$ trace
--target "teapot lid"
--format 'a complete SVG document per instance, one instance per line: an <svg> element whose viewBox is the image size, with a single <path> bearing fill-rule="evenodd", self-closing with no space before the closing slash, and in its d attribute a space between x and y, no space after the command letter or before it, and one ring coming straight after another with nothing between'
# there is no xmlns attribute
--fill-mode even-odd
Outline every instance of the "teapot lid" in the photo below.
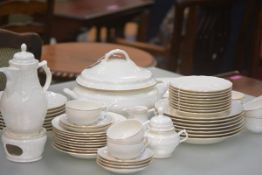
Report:
<svg viewBox="0 0 262 175"><path fill-rule="evenodd" d="M31 64L36 62L37 61L32 53L27 51L27 45L23 43L21 46L21 51L14 54L13 59L9 61L12 61L13 63L22 64Z"/></svg>
<svg viewBox="0 0 262 175"><path fill-rule="evenodd" d="M156 83L155 79L153 79L152 74L149 70L139 67L129 58L128 54L124 51L119 49L115 49L107 53L102 60L93 66L83 70L76 80L79 85L89 88L97 89L102 90L131 90L145 88L155 85ZM117 54L120 54L124 56L124 59L120 59L113 56Z"/></svg>

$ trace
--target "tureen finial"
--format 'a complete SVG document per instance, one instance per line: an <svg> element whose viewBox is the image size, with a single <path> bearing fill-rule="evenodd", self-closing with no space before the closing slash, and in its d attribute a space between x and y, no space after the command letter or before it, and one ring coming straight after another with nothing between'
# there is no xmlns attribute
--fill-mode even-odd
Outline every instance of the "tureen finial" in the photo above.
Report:
<svg viewBox="0 0 262 175"><path fill-rule="evenodd" d="M27 50L27 46L24 42L21 46L21 50L22 52L26 52Z"/></svg>

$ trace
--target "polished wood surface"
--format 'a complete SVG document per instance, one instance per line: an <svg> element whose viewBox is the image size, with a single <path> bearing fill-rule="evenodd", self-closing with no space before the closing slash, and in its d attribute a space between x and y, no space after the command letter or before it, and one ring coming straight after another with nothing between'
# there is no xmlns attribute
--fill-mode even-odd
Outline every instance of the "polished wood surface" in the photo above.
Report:
<svg viewBox="0 0 262 175"><path fill-rule="evenodd" d="M31 0L25 1L14 0L10 1L6 1L0 2L0 27L4 29L10 30L16 32L22 33L27 32L35 32L39 34L43 39L46 43L49 42L52 23L52 18L54 6L54 0L50 0L38 1ZM14 15L24 15L30 17L31 20L29 20L21 22L20 21L16 22L10 22L8 19Z"/></svg>
<svg viewBox="0 0 262 175"><path fill-rule="evenodd" d="M245 93L246 94L254 96L258 96L262 95L262 81L257 79L252 78L242 75L241 75L239 71L231 71L233 72L228 72L220 74L217 74L216 76L230 80L233 84L233 90L234 90Z"/></svg>
<svg viewBox="0 0 262 175"><path fill-rule="evenodd" d="M95 63L100 58L104 56L104 54L111 50L116 49L121 49L126 51L129 55L132 60L138 65L142 67L146 67L155 66L156 62L152 55L144 51L137 49L129 47L119 45L115 44L101 43L60 43L62 44L48 45L43 46L42 55L42 59L47 61L50 68L54 75L57 75L73 77L79 74L82 70Z"/></svg>
<svg viewBox="0 0 262 175"><path fill-rule="evenodd" d="M55 5L54 14L54 29L51 34L60 42L69 41L75 41L77 35L81 32L83 28L88 28L94 26L98 27L97 37L97 41L100 41L100 35L99 37L101 27L107 27L108 36L107 41L112 41L115 35L121 35L125 23L131 20L135 17L144 14L149 7L153 4L152 0L105 0L67 0L65 1L57 1ZM141 32L145 27L142 26L138 36L142 36ZM63 30L56 30L56 28L61 28L59 27L63 26ZM146 25L143 22L142 25Z"/></svg>
<svg viewBox="0 0 262 175"><path fill-rule="evenodd" d="M90 0L68 0L66 1L60 1L56 2L55 7L55 15L83 20L84 19L89 19L96 18L108 15L112 15L114 13L124 12L125 11L139 7L147 6L150 4L152 4L152 0L120 0L122 1L116 0L94 0L96 1Z"/></svg>
<svg viewBox="0 0 262 175"><path fill-rule="evenodd" d="M252 78L241 75L237 75L226 78L229 79L233 84L233 90L234 90L248 94L254 96L258 96L262 95L262 81Z"/></svg>

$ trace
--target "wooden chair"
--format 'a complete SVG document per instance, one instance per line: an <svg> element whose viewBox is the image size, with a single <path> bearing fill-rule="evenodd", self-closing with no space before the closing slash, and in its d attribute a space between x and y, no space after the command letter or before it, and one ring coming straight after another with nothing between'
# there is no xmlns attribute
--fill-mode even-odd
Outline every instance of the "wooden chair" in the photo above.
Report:
<svg viewBox="0 0 262 175"><path fill-rule="evenodd" d="M43 39L45 43L48 43L50 38L50 34L52 27L52 19L54 8L54 0L47 0L43 1L29 0L25 1L13 0L10 0L6 1L0 2L0 27L2 28L21 33L24 32L35 32L39 34ZM30 20L26 21L27 22L12 23L12 21L10 21L10 17L15 15L24 15L30 17Z"/></svg>
<svg viewBox="0 0 262 175"><path fill-rule="evenodd" d="M9 65L9 60L12 59L14 53L20 51L21 45L24 42L27 46L27 50L35 55L35 58L40 60L41 58L41 53L42 45L43 43L41 38L38 34L34 33L24 33L22 34L9 31L2 29L0 29L0 67L5 67ZM6 80L4 75L2 72L0 75L0 90L2 90L5 88L5 84Z"/></svg>
<svg viewBox="0 0 262 175"><path fill-rule="evenodd" d="M256 39L251 32L246 38L242 37L248 33L250 25L255 29L256 29L255 25L248 23L252 17L256 15L261 4L258 0L252 0L247 2L247 6L244 12L243 17L240 22L240 27L239 34L235 34L238 36L233 36L235 40L235 44L230 56L225 54L228 48L227 44L229 43L232 36L230 29L230 15L233 4L236 1L230 0L176 0L174 4L175 12L173 34L169 44L165 46L159 46L138 42L128 42L122 39L118 39L117 42L123 44L143 49L162 55L167 61L166 68L172 71L175 71L185 75L190 74L207 74L211 75L226 71L230 71L231 65L233 70L237 69L241 72L250 72L250 67L246 67L251 63L247 64L243 57L244 55L248 55L252 53L243 47L244 43L248 43L251 45L255 42L247 40L251 38ZM185 11L188 11L188 15L184 15ZM230 58L232 62L228 63L229 59L226 58ZM225 63L230 64L227 68ZM258 19L256 23L260 23Z"/></svg>

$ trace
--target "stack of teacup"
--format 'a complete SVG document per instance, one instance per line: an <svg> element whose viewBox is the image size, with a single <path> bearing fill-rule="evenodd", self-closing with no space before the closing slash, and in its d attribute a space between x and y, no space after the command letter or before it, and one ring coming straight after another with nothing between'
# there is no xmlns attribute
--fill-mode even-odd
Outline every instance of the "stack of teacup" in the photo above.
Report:
<svg viewBox="0 0 262 175"><path fill-rule="evenodd" d="M57 117L51 121L52 123L54 135L54 142L53 146L60 151L64 152L76 157L85 158L94 158L96 155L97 149L106 146L106 131L113 121L110 115L106 115L104 111L105 107L103 104L94 102L78 100L73 100L66 103L66 113Z"/></svg>
<svg viewBox="0 0 262 175"><path fill-rule="evenodd" d="M140 171L149 166L152 160L153 156L152 152L147 148L146 148L144 135L145 136L144 126L138 120L129 119L124 121L114 124L108 128L107 133L107 147L102 148L98 150L97 160L97 164L110 171L118 173L128 173Z"/></svg>

